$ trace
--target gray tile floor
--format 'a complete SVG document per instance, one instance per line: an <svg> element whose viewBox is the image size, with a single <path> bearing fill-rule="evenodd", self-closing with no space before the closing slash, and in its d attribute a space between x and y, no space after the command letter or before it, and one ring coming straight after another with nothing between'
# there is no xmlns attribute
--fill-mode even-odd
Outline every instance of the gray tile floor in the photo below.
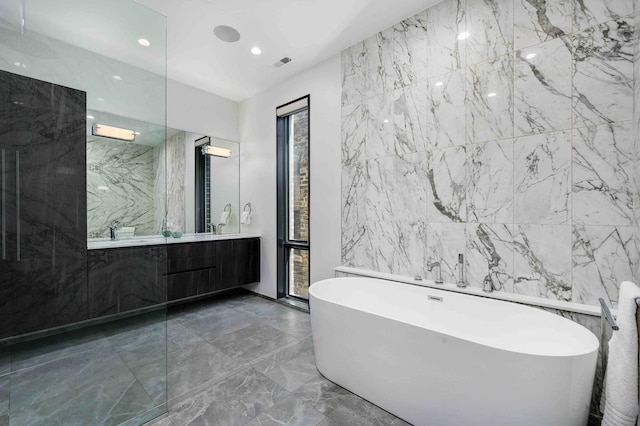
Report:
<svg viewBox="0 0 640 426"><path fill-rule="evenodd" d="M168 405L168 416L150 424L157 426L214 425L400 425L405 423L381 409L323 378L315 367L309 315L266 299L247 293L235 294L169 309L168 314L163 310L10 347L0 348L0 426L48 425L139 425L164 413Z"/></svg>
<svg viewBox="0 0 640 426"><path fill-rule="evenodd" d="M162 310L130 318L0 349L0 425L138 425L163 413L166 406L166 367L167 363L166 312Z"/></svg>
<svg viewBox="0 0 640 426"><path fill-rule="evenodd" d="M248 294L243 294L235 297L220 299L170 312L167 324L168 341L169 413L166 418L153 422L152 426L228 425L406 425L407 423L325 379L316 371L309 315L269 300Z"/></svg>

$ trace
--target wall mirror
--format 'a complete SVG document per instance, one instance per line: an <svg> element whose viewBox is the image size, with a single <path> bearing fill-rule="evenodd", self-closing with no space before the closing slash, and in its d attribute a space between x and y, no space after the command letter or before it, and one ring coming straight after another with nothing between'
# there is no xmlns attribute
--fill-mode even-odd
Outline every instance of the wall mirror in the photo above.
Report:
<svg viewBox="0 0 640 426"><path fill-rule="evenodd" d="M109 238L110 234L109 226L117 225L120 229L120 238L156 235L161 233L165 215L165 166L164 157L166 128L161 125L148 123L94 110L88 110L86 131L87 145L87 228L88 238L95 239Z"/></svg>
<svg viewBox="0 0 640 426"><path fill-rule="evenodd" d="M149 236L159 236L166 230L183 234L206 233L229 234L239 233L239 144L235 142L144 122L90 109L87 114L87 197L88 239L109 239L111 226L119 226L119 239Z"/></svg>
<svg viewBox="0 0 640 426"><path fill-rule="evenodd" d="M166 158L167 197L166 228L172 231L177 230L186 234L201 233L234 234L239 232L239 182L240 176L239 143L178 129L167 129Z"/></svg>

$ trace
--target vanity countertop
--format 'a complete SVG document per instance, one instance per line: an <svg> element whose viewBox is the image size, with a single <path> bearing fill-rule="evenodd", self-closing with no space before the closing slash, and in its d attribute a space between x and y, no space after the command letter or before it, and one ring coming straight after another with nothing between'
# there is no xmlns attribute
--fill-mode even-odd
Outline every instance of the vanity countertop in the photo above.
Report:
<svg viewBox="0 0 640 426"><path fill-rule="evenodd" d="M254 234L244 234L225 234L221 235L205 234L188 234L178 238L157 236L146 236L127 238L113 241L107 238L101 238L89 239L87 243L88 250L143 246L156 245L163 245L185 243L225 240L252 238L258 238L262 235Z"/></svg>

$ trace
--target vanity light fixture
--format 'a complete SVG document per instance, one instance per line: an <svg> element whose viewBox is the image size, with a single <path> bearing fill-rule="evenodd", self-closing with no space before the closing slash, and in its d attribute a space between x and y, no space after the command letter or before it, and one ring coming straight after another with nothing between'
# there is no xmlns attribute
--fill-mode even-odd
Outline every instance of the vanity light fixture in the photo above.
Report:
<svg viewBox="0 0 640 426"><path fill-rule="evenodd" d="M152 43L148 40L143 38L140 38L137 43L144 47L149 47L151 44Z"/></svg>
<svg viewBox="0 0 640 426"><path fill-rule="evenodd" d="M229 149L224 148L210 145L203 145L201 149L202 149L202 153L203 155L207 155L226 158L230 157L231 154L231 150Z"/></svg>
<svg viewBox="0 0 640 426"><path fill-rule="evenodd" d="M256 46L255 46L251 48L251 53L254 55L260 55L262 52L260 48Z"/></svg>
<svg viewBox="0 0 640 426"><path fill-rule="evenodd" d="M133 130L115 127L102 124L94 124L92 127L92 135L97 136L126 141L132 142L135 138L135 134Z"/></svg>
<svg viewBox="0 0 640 426"><path fill-rule="evenodd" d="M461 32L457 37L458 40L464 40L470 37L470 33L468 32Z"/></svg>

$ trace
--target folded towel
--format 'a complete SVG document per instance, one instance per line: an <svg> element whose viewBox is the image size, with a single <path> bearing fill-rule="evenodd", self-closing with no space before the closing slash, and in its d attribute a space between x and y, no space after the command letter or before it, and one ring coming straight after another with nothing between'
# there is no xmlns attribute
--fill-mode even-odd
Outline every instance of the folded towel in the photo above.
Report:
<svg viewBox="0 0 640 426"><path fill-rule="evenodd" d="M223 211L219 220L219 224L220 223L227 225L230 218L230 212L226 211Z"/></svg>
<svg viewBox="0 0 640 426"><path fill-rule="evenodd" d="M624 282L620 285L618 308L618 312L616 320L619 330L613 332L613 336L609 342L609 354L606 377L605 389L606 395L604 415L602 426L631 426L636 425L638 414L638 337L636 319L637 305L634 298L640 297L640 288L630 282Z"/></svg>
<svg viewBox="0 0 640 426"><path fill-rule="evenodd" d="M241 224L245 224L247 225L251 224L252 218L251 212L249 211L243 211L241 215Z"/></svg>

